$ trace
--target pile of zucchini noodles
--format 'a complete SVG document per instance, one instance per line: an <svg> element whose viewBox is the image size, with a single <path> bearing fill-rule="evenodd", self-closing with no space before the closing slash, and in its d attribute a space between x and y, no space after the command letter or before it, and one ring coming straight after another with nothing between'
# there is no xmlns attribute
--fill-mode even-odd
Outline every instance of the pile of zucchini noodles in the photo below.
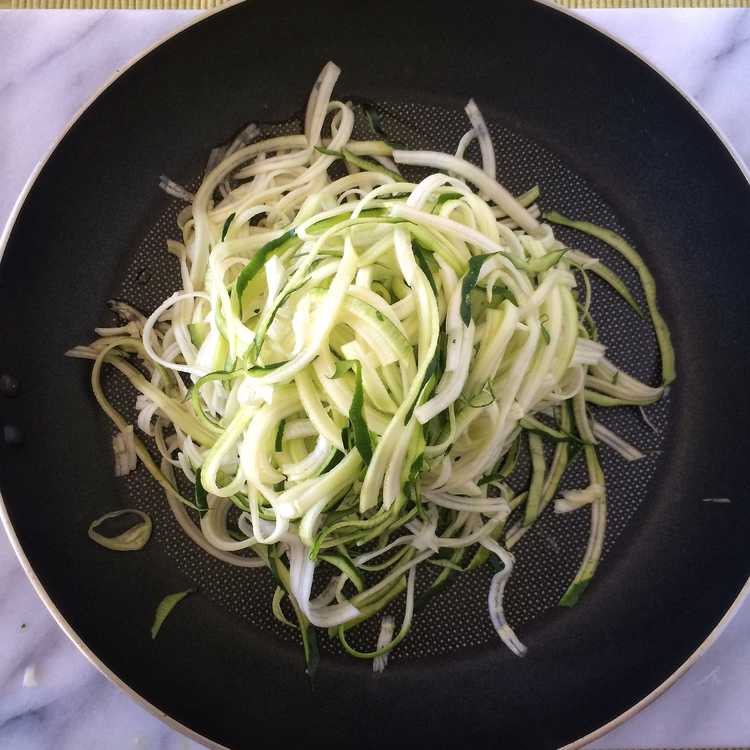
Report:
<svg viewBox="0 0 750 750"><path fill-rule="evenodd" d="M327 628L347 652L384 668L387 653L408 634L415 610L415 579L418 568L437 572L429 590L438 591L452 575L492 562L495 570L488 592L488 613L501 639L519 656L525 649L503 616L503 591L514 564L512 549L551 502L558 513L587 507L591 517L590 538L579 569L560 603L573 606L595 573L602 548L606 518L606 486L597 451L603 442L633 461L643 454L592 418L589 406L643 406L659 399L674 376L674 359L666 326L657 310L653 279L635 250L610 231L552 213L543 217L597 236L622 253L640 274L662 357L663 384L654 388L637 381L607 360L592 317L589 273L597 274L643 314L622 280L598 260L559 242L537 208L537 187L516 199L495 180L495 155L486 124L473 101L466 106L470 127L454 154L394 149L384 140L353 140L354 107L330 98L340 69L328 62L315 84L307 106L303 134L262 139L253 125L228 147L213 151L203 183L194 195L164 177L162 187L189 203L178 217L183 239L167 246L179 261L183 286L146 317L124 303L114 304L125 325L97 331L99 339L68 354L93 360L92 383L96 398L119 430L115 440L118 475L134 469L137 457L164 488L171 508L184 531L208 553L235 566L269 567L278 586L271 605L277 619L300 630L308 664L316 658L315 628ZM101 371L105 362L120 371L137 390L138 429L155 439L160 465L102 392ZM346 640L349 629L380 615L380 635L373 651L361 652ZM581 451L590 481L581 489L557 492L568 463ZM526 491L515 495L506 481L527 444L532 469ZM403 615L399 629L382 610L405 591ZM433 171L416 185L398 173L403 164ZM474 138L481 149L481 169L462 158ZM176 470L195 486L192 497L179 494ZM329 172L337 161L349 174L333 180ZM548 466L544 443L554 449Z"/></svg>

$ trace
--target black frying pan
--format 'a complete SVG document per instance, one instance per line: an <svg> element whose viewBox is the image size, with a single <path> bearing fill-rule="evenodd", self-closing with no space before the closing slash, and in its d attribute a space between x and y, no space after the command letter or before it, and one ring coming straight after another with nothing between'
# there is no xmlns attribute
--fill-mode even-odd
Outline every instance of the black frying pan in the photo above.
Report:
<svg viewBox="0 0 750 750"><path fill-rule="evenodd" d="M746 480L748 397L743 381L748 365L750 190L740 168L701 116L654 71L614 42L553 8L525 1L471 4L446 12L382 0L368 7L349 2L235 5L174 36L121 75L72 126L37 177L9 231L0 275L1 369L20 380L20 395L2 401L2 419L22 431L24 445L0 453L0 481L8 522L37 578L78 642L151 705L209 740L234 748L277 742L327 742L331 747L467 746L471 743L518 748L552 748L575 740L616 717L665 681L703 642L733 602L750 574L748 493ZM559 530L553 517L518 557L535 562L511 589L511 609L530 654L520 661L482 633L482 602L460 617L449 615L451 602L472 602L481 588L472 582L423 613L427 625L381 677L333 652L325 654L313 691L303 674L298 644L267 626L265 611L272 588L261 573L237 576L182 545L151 483L140 475L117 485L112 478L109 427L89 395L87 367L61 358L68 347L89 340L113 293L150 305L170 292L169 269L142 267L169 231L157 220L174 217L175 204L153 189L161 172L186 183L198 176L209 150L251 120L267 125L297 116L321 64L332 57L345 71L336 93L378 101L392 127L413 142L448 142L458 124L445 125L472 95L493 123L503 179L517 191L539 179L545 206L613 224L636 242L653 270L678 354L678 380L658 420L667 428L640 479L614 464L613 527L600 573L580 606L570 611L551 606L579 557L541 543ZM139 554L118 555L99 549L85 537L89 520L127 503L155 513L156 539ZM155 643L147 636L155 605L166 594L198 584L203 593L184 602ZM637 357L641 377L654 376L658 362L652 353ZM730 497L732 504L701 503L701 497Z"/></svg>

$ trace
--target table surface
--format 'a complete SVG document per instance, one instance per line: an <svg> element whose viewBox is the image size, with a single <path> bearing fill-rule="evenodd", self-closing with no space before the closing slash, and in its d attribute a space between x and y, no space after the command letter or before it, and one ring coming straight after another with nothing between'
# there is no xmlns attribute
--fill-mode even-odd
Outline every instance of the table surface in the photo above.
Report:
<svg viewBox="0 0 750 750"><path fill-rule="evenodd" d="M4 535L0 533L0 745L9 750L81 750L96 749L186 750L200 747L161 723L112 684L90 665L52 620L23 573ZM0 11L0 173L0 227L4 224L28 176L73 115L109 77L142 50L197 15L191 11ZM750 10L636 10L580 11L576 13L625 42L671 78L700 104L746 163L750 165L750 88ZM749 600L715 644L672 689L631 720L589 747L602 748L730 746L750 744L750 642L745 636L750 626ZM22 688L25 667L35 665L38 687Z"/></svg>

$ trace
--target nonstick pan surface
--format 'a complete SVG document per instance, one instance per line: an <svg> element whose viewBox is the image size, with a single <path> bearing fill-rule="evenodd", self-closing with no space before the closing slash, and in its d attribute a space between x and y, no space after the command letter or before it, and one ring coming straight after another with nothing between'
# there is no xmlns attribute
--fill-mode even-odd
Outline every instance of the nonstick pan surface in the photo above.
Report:
<svg viewBox="0 0 750 750"><path fill-rule="evenodd" d="M695 109L653 70L608 38L548 6L516 0L502 4L477 3L456 14L386 1L370 7L334 2L273 6L251 2L229 7L174 36L125 71L78 119L46 162L9 229L0 275L1 367L21 381L19 397L2 402L2 421L20 429L25 442L0 452L0 482L8 524L34 574L76 640L145 701L210 741L236 749L273 742L318 741L341 747L459 746L479 742L518 748L553 748L575 740L616 717L665 681L702 643L734 601L750 574L748 495L746 477L748 397L743 382L750 358L746 337L750 187L734 159ZM466 127L462 106L473 95L491 124L501 179L516 193L540 183L543 207L611 226L636 244L654 273L677 353L678 379L665 402L648 413L660 432L652 433L632 410L615 416L612 426L647 451L647 459L628 467L614 455L606 457L611 509L603 566L578 608L563 611L555 605L580 560L587 534L586 516L547 517L518 549L518 568L508 592L508 614L530 652L517 660L496 641L486 615L487 572L461 580L429 605L383 675L375 678L367 666L347 659L323 638L321 667L311 690L294 634L276 625L269 612L273 585L264 571L240 571L209 559L180 535L157 488L144 472L113 480L110 427L90 396L87 366L62 358L64 350L91 339L93 327L107 322L106 301L114 295L149 311L179 285L163 244L174 233L177 203L155 189L161 172L187 185L198 179L209 151L252 120L268 135L295 128L312 81L328 58L344 69L335 95L375 103L390 136L408 146L451 150ZM614 359L642 378L655 381L659 362L652 334L599 286L597 316ZM94 546L85 535L89 522L109 510L130 505L148 510L155 519L154 540L139 554L118 555ZM186 600L155 642L148 636L155 606L165 594L194 587L201 593ZM134 395L113 378L109 384L116 403L131 410ZM607 255L597 243L577 242L584 250ZM607 257L635 288L635 276ZM732 503L704 503L707 497L728 497Z"/></svg>

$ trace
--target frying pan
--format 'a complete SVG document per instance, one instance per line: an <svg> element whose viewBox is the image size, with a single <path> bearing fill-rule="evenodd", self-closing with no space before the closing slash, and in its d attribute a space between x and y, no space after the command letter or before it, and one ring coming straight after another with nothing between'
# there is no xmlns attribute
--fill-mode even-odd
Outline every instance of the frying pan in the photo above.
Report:
<svg viewBox="0 0 750 750"><path fill-rule="evenodd" d="M333 1L315 3L231 5L170 38L118 76L72 125L38 174L6 232L0 279L1 367L21 383L17 398L2 401L2 420L22 433L23 443L0 451L0 481L6 526L39 591L72 638L102 670L159 713L206 742L235 749L273 742L323 742L338 747L462 746L471 743L538 750L572 743L617 717L668 680L707 638L736 600L750 573L750 517L746 479L748 398L742 375L750 365L747 238L750 234L750 188L737 163L702 116L658 74L610 39L547 5L531 2L475 3L456 13L386 0L370 6ZM586 519L563 521L549 514L519 550L519 574L509 590L509 615L530 651L519 660L493 641L483 605L486 576L460 582L425 609L409 642L379 678L326 645L313 687L305 677L294 633L277 630L267 612L272 586L262 572L236 572L192 549L175 528L152 482L139 473L117 482L112 478L110 428L89 393L87 368L61 355L106 320L105 301L116 295L147 308L169 294L177 283L162 251L178 206L154 188L161 172L187 184L199 177L208 152L252 119L269 133L294 126L319 67L330 57L344 70L336 95L375 101L395 139L448 149L465 127L460 108L473 95L491 124L502 178L515 192L540 182L543 206L606 223L633 240L653 270L677 351L678 379L667 400L652 415L661 431L648 437L632 413L616 417L618 428L646 442L650 453L638 469L607 458L613 510L601 570L579 606L569 611L553 606L581 558ZM92 519L115 507L147 508L155 517L155 539L138 554L117 555L93 546L84 532ZM659 364L650 334L600 290L603 335L638 377L654 378ZM147 636L155 606L167 594L197 586L201 593L184 601L155 642ZM109 384L123 408L134 398L113 380ZM720 505L700 501L718 495L732 500Z"/></svg>

